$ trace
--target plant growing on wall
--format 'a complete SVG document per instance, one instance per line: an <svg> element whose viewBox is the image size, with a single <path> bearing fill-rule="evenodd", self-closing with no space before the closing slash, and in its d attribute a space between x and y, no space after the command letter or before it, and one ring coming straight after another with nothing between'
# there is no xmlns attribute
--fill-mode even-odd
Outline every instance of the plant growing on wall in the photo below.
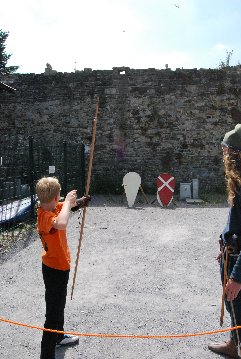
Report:
<svg viewBox="0 0 241 359"><path fill-rule="evenodd" d="M0 29L0 77L3 75L10 74L16 71L20 67L18 66L7 66L7 63L11 56L11 54L6 53L5 48L6 48L6 44L5 44L8 37L9 33L4 31Z"/></svg>
<svg viewBox="0 0 241 359"><path fill-rule="evenodd" d="M226 57L224 61L222 59L220 62L218 68L220 69L224 69L228 67L230 67L230 61L233 54L233 50L229 51L226 51Z"/></svg>

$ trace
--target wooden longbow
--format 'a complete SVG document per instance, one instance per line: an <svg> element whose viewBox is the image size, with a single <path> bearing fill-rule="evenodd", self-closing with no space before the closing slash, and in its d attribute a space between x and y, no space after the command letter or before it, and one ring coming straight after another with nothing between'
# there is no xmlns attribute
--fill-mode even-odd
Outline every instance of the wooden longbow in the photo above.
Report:
<svg viewBox="0 0 241 359"><path fill-rule="evenodd" d="M99 110L99 98L97 98L97 100L95 116L92 123L92 140L90 150L90 154L88 168L87 182L86 183L85 195L86 197L89 193L90 182L92 170L92 165L93 161L95 144L96 138L96 128ZM83 236L84 225L85 223L85 219L87 207L85 206L83 209L81 226L80 230L80 234L77 252L76 259L75 268L72 287L71 292L71 299L72 301L76 277L79 259L81 244Z"/></svg>

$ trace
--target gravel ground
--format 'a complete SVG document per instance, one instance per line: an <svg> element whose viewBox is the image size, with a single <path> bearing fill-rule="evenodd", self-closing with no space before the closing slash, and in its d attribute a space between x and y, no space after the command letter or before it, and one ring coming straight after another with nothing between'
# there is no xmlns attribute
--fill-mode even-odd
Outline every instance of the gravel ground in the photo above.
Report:
<svg viewBox="0 0 241 359"><path fill-rule="evenodd" d="M72 265L66 309L66 330L84 333L95 333L149 335L161 335L185 333L194 333L219 329L221 290L218 268L215 258L218 251L218 237L226 221L228 209L225 205L213 206L204 206L180 204L167 209L161 208L157 202L151 205L142 203L141 197L134 208L128 208L124 196L95 196L87 210L85 226L73 299L70 297L79 233L78 213L72 213L68 229L69 243L72 255ZM1 263L1 317L38 326L43 326L45 312L44 289L41 271L41 246L38 238L35 234L27 247L16 251L10 251ZM213 359L220 357L207 349L207 342L226 339L229 335L225 333L211 336L202 336L180 339L118 339L87 337L81 337L79 345L64 350L56 349L56 359L122 359L192 358ZM0 359L16 359L39 358L40 351L41 331L16 326L0 322L1 333L0 352ZM230 325L228 315L224 314L224 329Z"/></svg>

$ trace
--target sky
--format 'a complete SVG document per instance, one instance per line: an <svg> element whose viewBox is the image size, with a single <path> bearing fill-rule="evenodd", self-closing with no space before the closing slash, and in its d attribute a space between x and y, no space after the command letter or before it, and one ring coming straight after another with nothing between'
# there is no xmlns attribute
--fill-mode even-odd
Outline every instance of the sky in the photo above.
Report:
<svg viewBox="0 0 241 359"><path fill-rule="evenodd" d="M166 65L173 70L180 68L190 69L195 68L217 68L221 61L225 61L229 52L233 51L230 62L233 66L241 63L241 0L68 0L9 0L1 2L0 13L0 29L10 33L6 42L6 52L12 55L7 65L19 65L18 73L43 73L48 62L54 70L61 72L72 72L86 68L91 68L95 70L110 70L114 67L126 66L135 69L145 69L149 68L164 69Z"/></svg>

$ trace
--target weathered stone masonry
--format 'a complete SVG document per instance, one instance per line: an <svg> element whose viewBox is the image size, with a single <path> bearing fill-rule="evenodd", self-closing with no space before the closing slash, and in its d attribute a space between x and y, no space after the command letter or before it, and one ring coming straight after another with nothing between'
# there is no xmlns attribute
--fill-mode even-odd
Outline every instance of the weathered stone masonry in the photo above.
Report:
<svg viewBox="0 0 241 359"><path fill-rule="evenodd" d="M182 70L177 68L174 72L169 69L161 70L154 69L136 70L125 67L102 71L88 69L73 73L33 74L15 74L3 79L5 83L17 89L16 94L0 93L0 126L1 134L16 133L44 138L48 141L53 139L90 142L92 120L95 113L96 97L100 98L100 111L97 129L97 138L93 168L93 187L113 190L121 187L123 175L129 171L136 171L141 175L143 188L151 190L154 194L157 176L162 172L170 172L175 176L177 183L189 181L194 178L199 178L201 191L222 189L224 184L220 142L220 138L237 123L241 122L241 66L221 70L201 69Z"/></svg>

